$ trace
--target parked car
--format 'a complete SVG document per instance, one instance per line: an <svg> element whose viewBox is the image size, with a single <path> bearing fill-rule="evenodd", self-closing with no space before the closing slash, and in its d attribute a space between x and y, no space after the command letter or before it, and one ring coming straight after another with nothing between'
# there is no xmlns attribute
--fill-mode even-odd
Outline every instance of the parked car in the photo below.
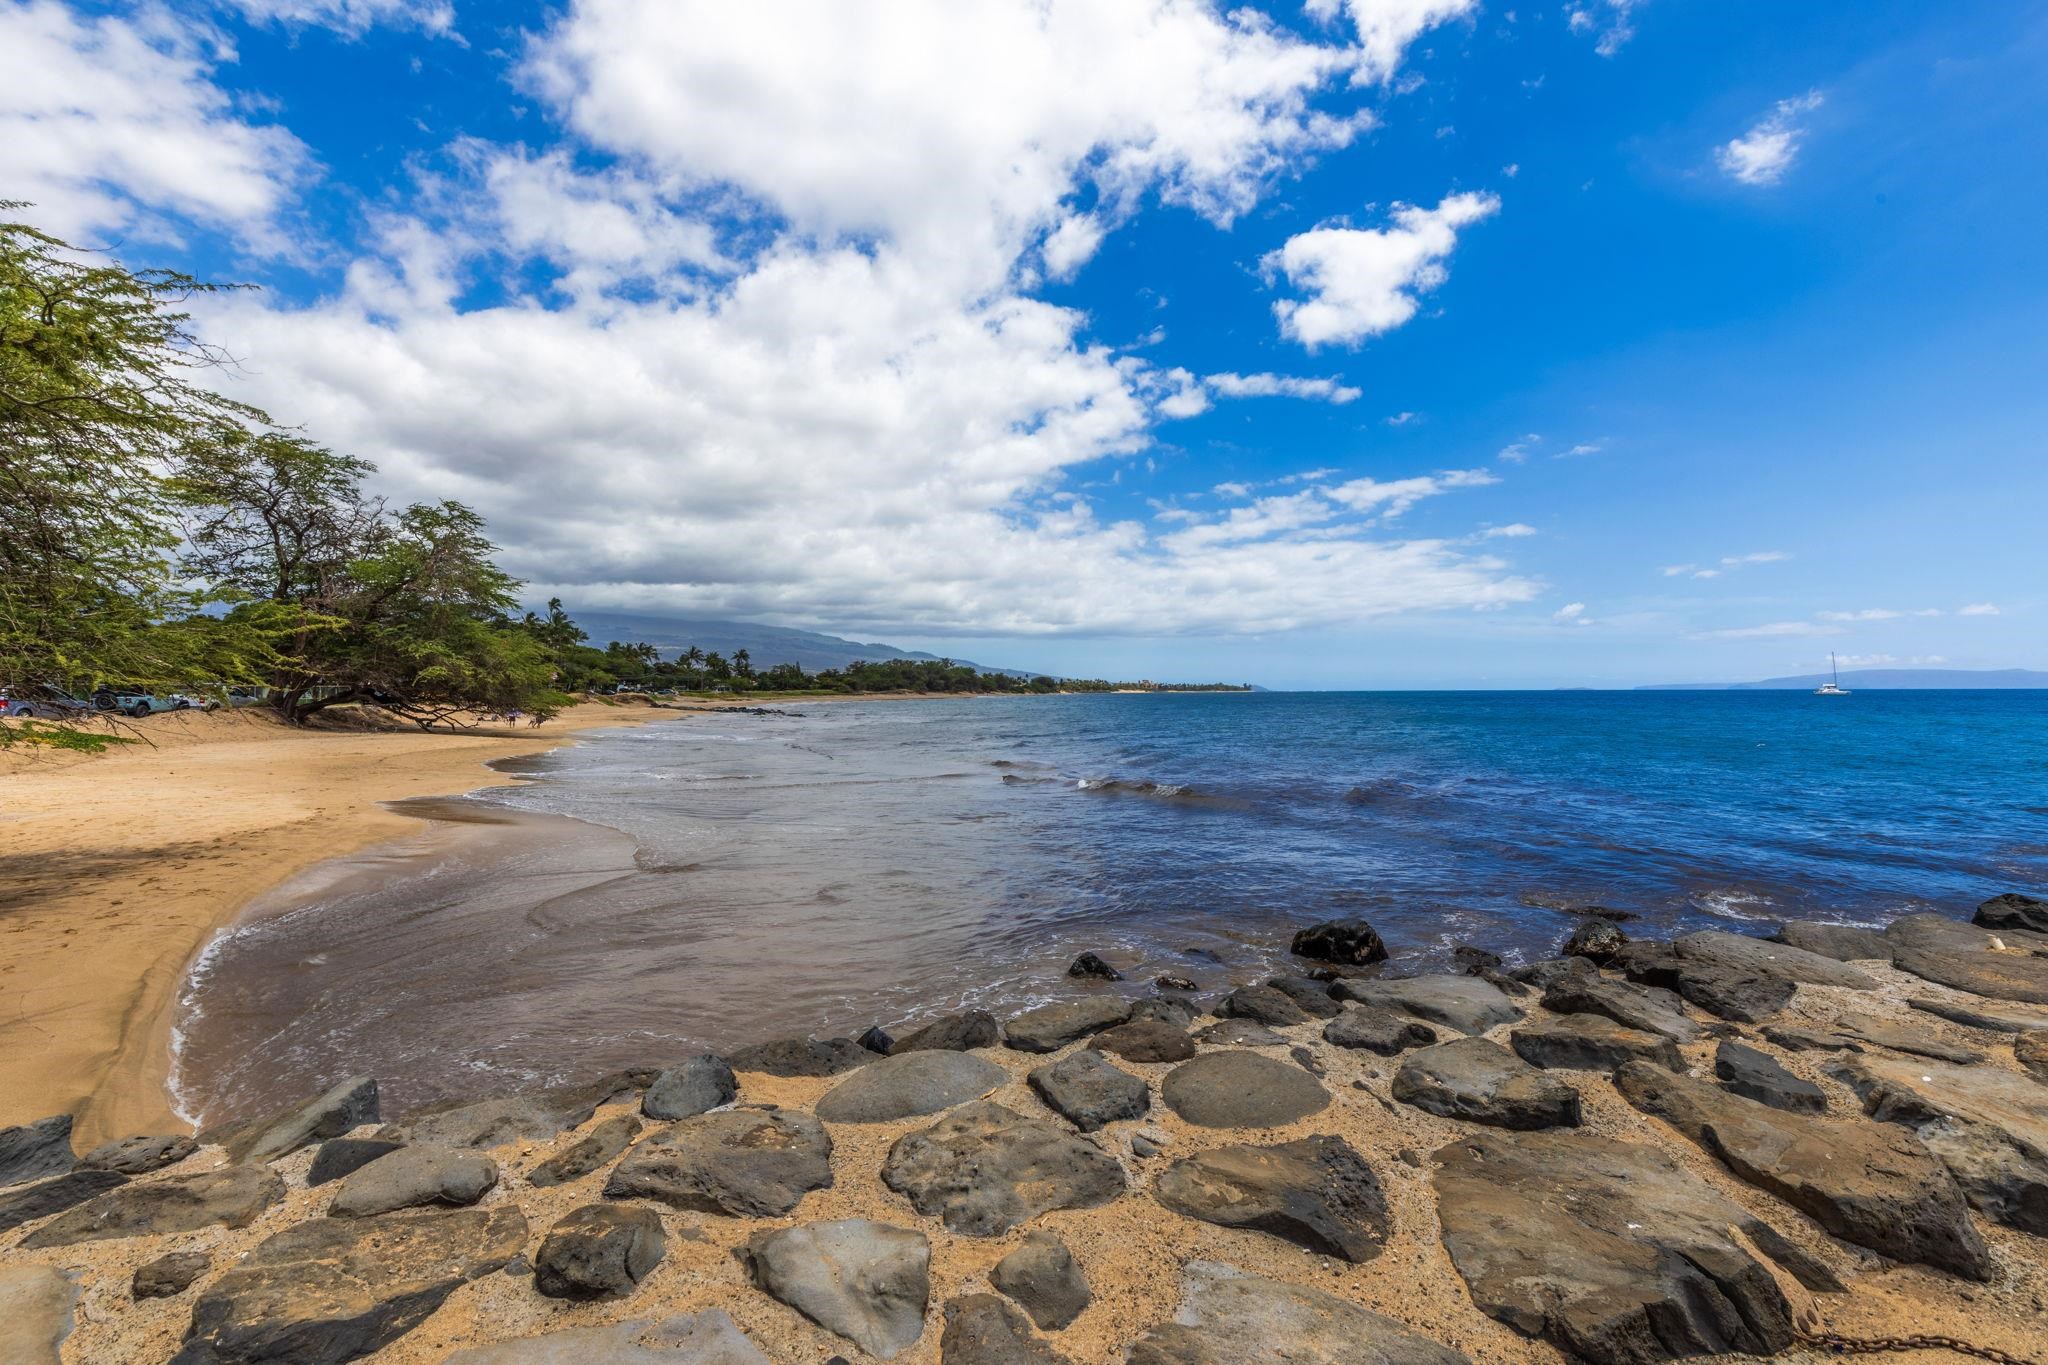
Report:
<svg viewBox="0 0 2048 1365"><path fill-rule="evenodd" d="M103 686L93 693L92 702L95 708L103 712L117 712L138 718L160 711L179 709L173 696L146 692L132 689Z"/></svg>
<svg viewBox="0 0 2048 1365"><path fill-rule="evenodd" d="M92 712L95 708L88 702L61 691L53 690L32 697L16 696L0 688L0 715L12 717L74 718Z"/></svg>

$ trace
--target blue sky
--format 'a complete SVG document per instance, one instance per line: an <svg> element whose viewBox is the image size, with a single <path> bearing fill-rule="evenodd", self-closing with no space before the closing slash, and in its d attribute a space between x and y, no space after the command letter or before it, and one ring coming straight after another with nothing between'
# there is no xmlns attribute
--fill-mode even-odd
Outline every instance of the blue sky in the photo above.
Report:
<svg viewBox="0 0 2048 1365"><path fill-rule="evenodd" d="M1282 686L1593 685L1753 677L1847 664L2046 667L2048 445L2048 5L1596 0L1546 7L1445 0L1348 0L1225 13L1195 0L764 6L589 0L549 8L445 0L259 0L143 6L0 0L0 193L77 242L264 288L203 305L205 333L246 361L220 384L378 465L393 496L465 498L490 516L512 570L571 604L748 616L1067 673L1241 678Z"/></svg>

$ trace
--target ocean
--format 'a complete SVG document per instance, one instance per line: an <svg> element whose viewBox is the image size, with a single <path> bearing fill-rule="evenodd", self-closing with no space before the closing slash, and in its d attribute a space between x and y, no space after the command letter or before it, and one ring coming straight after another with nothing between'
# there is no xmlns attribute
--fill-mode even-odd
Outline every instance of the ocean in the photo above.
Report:
<svg viewBox="0 0 2048 1365"><path fill-rule="evenodd" d="M1524 960L1550 955L1578 921L1555 907L1593 902L1638 916L1626 931L1652 937L1707 926L1762 933L1783 917L1878 925L1907 912L1963 914L1991 894L2048 887L2048 692L1861 692L1843 699L1777 692L1293 693L1008 697L799 704L782 715L714 714L586 736L576 746L501 767L529 782L414 808L434 818L417 839L333 864L269 897L208 947L185 988L177 1029L174 1087L184 1113L214 1121L265 1111L351 1073L379 1077L389 1111L678 1058L792 1033L842 1034L968 1005L1009 1012L1071 992L1062 968L1085 948L1121 966L1134 994L1165 971L1221 989L1282 967L1292 930L1320 918L1363 914L1390 943L1394 970L1441 969L1461 943Z"/></svg>

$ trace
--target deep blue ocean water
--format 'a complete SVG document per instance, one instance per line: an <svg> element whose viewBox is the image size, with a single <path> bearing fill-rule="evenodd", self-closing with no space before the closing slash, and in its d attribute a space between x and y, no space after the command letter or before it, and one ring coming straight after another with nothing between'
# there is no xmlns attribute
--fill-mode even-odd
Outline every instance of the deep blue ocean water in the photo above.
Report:
<svg viewBox="0 0 2048 1365"><path fill-rule="evenodd" d="M1059 972L1083 948L1124 966L1134 991L1165 970L1221 987L1282 965L1293 928L1335 914L1364 914L1383 932L1400 968L1429 970L1465 942L1521 959L1548 955L1577 922L1549 905L1589 901L1639 915L1629 933L1657 935L1708 925L1759 933L1787 916L1870 924L1925 910L1961 915L1995 892L2048 888L2048 692L1861 692L1841 699L1778 692L1195 694L789 704L790 716L707 715L599 735L511 768L534 783L470 798L474 806L577 817L505 845L399 852L251 920L214 945L189 994L180 1055L188 1108L215 1117L291 1097L317 1075L373 1071L402 1102L548 1079L805 1029L836 1033L972 1002L1010 1010L1072 990Z"/></svg>

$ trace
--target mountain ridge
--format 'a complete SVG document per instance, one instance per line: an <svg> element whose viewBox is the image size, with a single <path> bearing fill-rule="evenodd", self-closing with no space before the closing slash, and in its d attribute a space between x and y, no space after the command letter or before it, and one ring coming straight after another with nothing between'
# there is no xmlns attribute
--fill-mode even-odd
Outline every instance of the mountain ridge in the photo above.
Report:
<svg viewBox="0 0 2048 1365"><path fill-rule="evenodd" d="M879 642L862 642L820 632L724 618L683 617L651 613L571 610L570 614L598 646L614 640L631 644L647 643L670 654L692 645L728 656L744 647L757 670L792 661L808 672L843 668L856 661L913 660L932 661L946 656L907 650ZM979 664L954 657L953 662L980 672L1020 677L1037 676L1028 670Z"/></svg>

